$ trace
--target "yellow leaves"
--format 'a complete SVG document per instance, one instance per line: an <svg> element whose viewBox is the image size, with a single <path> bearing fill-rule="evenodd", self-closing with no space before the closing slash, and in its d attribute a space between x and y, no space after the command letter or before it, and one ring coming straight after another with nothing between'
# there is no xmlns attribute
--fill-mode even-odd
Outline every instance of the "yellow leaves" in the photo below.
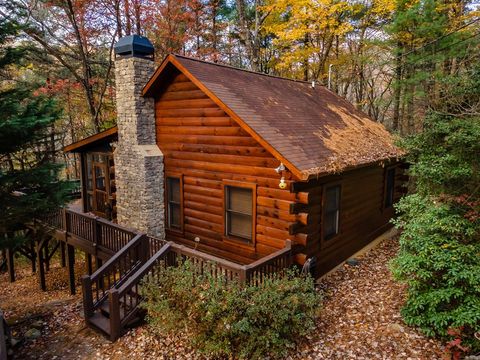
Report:
<svg viewBox="0 0 480 360"><path fill-rule="evenodd" d="M332 39L338 36L343 36L352 30L348 15L353 12L353 6L350 1L334 0L267 0L262 10L270 13L264 25L265 31L274 34L273 44L281 49L281 58L276 65L280 69L288 69L293 63L301 62L310 57L321 53L330 48Z"/></svg>

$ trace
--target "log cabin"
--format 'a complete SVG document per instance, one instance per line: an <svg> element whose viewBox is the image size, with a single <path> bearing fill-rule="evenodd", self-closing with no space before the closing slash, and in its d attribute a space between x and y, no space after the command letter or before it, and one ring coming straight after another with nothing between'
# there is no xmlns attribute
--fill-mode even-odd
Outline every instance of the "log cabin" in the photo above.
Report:
<svg viewBox="0 0 480 360"><path fill-rule="evenodd" d="M374 121L347 101L319 84L267 75L178 55L168 55L155 70L153 58L154 50L148 39L135 35L120 39L115 48L115 62L118 126L68 146L65 151L81 153L83 211L114 219L120 224L242 264L248 264L283 248L288 240L292 242L295 262L302 265L310 258L315 276L323 274L352 255L389 228L394 204L404 192L405 177L401 151L395 146L393 137L381 124Z"/></svg>

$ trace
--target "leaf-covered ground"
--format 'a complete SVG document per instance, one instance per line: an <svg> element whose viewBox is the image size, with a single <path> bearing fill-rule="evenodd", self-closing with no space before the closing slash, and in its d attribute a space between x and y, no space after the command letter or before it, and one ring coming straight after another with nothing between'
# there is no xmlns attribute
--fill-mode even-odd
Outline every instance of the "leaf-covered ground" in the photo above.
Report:
<svg viewBox="0 0 480 360"><path fill-rule="evenodd" d="M325 291L325 298L316 333L307 343L303 344L292 354L291 359L441 359L443 354L442 346L438 342L423 336L403 323L399 313L405 294L404 286L393 281L388 269L388 262L396 253L398 246L395 239L388 239L361 258L358 266L344 266L321 281L318 286ZM6 274L0 275L0 308L4 310L16 338L23 339L15 348L14 359L183 359L202 358L195 351L186 345L185 335L154 337L149 332L147 326L138 327L113 344L98 333L86 327L82 318L81 295L70 296L68 292L67 273L55 263L47 276L48 292L39 291L36 277L31 274L26 264L20 269L17 282L9 285ZM34 328L40 329L41 335L38 339L24 339L24 334ZM77 275L85 270L80 262L77 266Z"/></svg>

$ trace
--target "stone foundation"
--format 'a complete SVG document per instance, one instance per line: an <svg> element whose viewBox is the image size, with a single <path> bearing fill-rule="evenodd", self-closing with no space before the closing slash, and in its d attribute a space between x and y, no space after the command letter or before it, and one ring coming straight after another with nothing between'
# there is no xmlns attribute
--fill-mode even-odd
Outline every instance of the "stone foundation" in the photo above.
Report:
<svg viewBox="0 0 480 360"><path fill-rule="evenodd" d="M145 232L154 236L164 238L164 174L163 155L156 144L154 98L142 98L141 92L154 70L154 62L148 59L134 57L120 58L115 63L118 140L118 145L114 152L115 170L116 177L117 215L118 223Z"/></svg>

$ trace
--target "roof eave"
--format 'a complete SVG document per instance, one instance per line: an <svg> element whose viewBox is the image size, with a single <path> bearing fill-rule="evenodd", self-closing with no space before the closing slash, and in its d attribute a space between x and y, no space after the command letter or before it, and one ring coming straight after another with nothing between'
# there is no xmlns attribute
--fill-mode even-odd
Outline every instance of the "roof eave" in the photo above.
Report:
<svg viewBox="0 0 480 360"><path fill-rule="evenodd" d="M374 165L379 165L390 162L395 161L400 161L404 158L405 154L399 154L397 155L387 156L387 157L363 163L355 164L347 166L337 169L328 171L327 170L316 172L310 170L306 170L302 171L302 181L307 181L324 177L332 175L337 175L350 170L358 169Z"/></svg>
<svg viewBox="0 0 480 360"><path fill-rule="evenodd" d="M67 153L70 152L81 152L81 149L90 146L94 143L115 135L118 131L117 125L112 127L97 134L92 135L73 143L68 145L63 148L63 152Z"/></svg>

